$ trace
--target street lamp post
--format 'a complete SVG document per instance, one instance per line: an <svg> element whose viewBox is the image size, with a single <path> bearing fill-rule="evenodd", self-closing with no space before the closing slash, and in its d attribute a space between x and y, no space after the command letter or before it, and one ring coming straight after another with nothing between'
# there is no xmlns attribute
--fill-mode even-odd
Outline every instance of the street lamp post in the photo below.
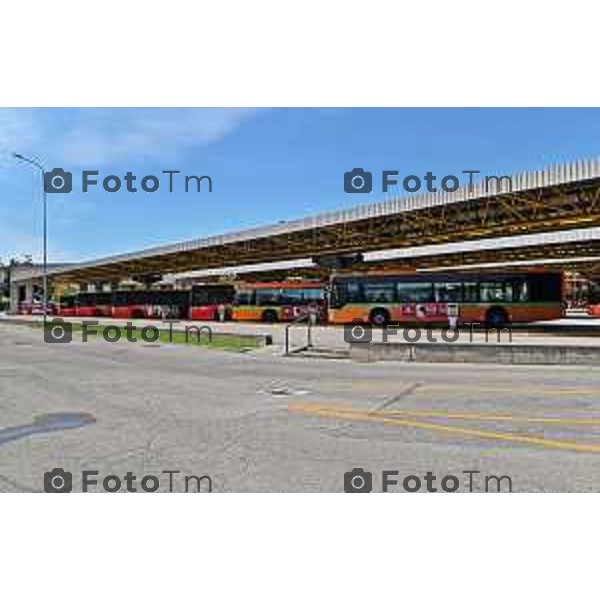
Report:
<svg viewBox="0 0 600 600"><path fill-rule="evenodd" d="M38 160L34 158L29 158L17 153L13 153L13 157L18 160L28 163L38 169L41 175L42 190L43 210L43 319L44 329L46 325L48 303L47 284L47 196L44 183L44 178L45 170L43 164Z"/></svg>

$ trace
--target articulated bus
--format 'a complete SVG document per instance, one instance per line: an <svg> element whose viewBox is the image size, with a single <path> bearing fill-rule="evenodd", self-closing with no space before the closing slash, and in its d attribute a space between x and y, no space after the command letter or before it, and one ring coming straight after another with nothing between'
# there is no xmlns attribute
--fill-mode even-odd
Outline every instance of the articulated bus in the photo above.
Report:
<svg viewBox="0 0 600 600"><path fill-rule="evenodd" d="M61 297L57 309L57 313L61 316L71 317L76 316L76 295L68 295Z"/></svg>
<svg viewBox="0 0 600 600"><path fill-rule="evenodd" d="M192 291L140 290L119 290L112 292L81 292L75 295L61 298L59 312L60 316L101 317L109 317L127 319L156 318L165 318L203 320L217 320L227 318L235 291L234 287L229 285L207 285L193 286Z"/></svg>
<svg viewBox="0 0 600 600"><path fill-rule="evenodd" d="M112 316L113 297L113 292L99 292L97 293L86 292L82 293L78 293L75 298L75 316L80 317L94 317L99 316L104 317L108 317Z"/></svg>
<svg viewBox="0 0 600 600"><path fill-rule="evenodd" d="M231 306L234 300L235 294L235 287L232 285L215 285L210 284L206 285L194 285L191 292L191 302L189 312L189 320L229 320L231 317Z"/></svg>
<svg viewBox="0 0 600 600"><path fill-rule="evenodd" d="M489 273L483 272L394 274L381 271L333 276L331 283L331 294L329 306L329 323L348 323L359 319L380 326L388 322L411 323L448 323L450 316L457 317L457 323L482 323L492 328L513 323L555 319L564 315L563 291L563 273L548 272L538 273Z"/></svg>
<svg viewBox="0 0 600 600"><path fill-rule="evenodd" d="M137 291L127 291L119 290L114 292L112 312L112 317L124 319L158 318L165 319L187 319L189 313L190 291L165 291L159 290Z"/></svg>
<svg viewBox="0 0 600 600"><path fill-rule="evenodd" d="M324 284L318 281L283 281L281 282L265 282L240 284L237 288L231 312L231 320L238 321L289 322L306 314L310 311L316 313L318 321L325 322L327 318L327 311Z"/></svg>

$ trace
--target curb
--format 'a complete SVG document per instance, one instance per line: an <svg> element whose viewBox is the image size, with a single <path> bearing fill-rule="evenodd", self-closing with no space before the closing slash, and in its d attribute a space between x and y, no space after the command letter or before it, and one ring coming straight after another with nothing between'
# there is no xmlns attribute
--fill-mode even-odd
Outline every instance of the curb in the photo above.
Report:
<svg viewBox="0 0 600 600"><path fill-rule="evenodd" d="M374 343L370 344L352 344L350 348L350 358L362 362L391 361L421 363L473 363L539 365L585 365L600 366L600 347L588 346L526 345L508 345L464 344L459 345L407 344L394 343L390 344Z"/></svg>

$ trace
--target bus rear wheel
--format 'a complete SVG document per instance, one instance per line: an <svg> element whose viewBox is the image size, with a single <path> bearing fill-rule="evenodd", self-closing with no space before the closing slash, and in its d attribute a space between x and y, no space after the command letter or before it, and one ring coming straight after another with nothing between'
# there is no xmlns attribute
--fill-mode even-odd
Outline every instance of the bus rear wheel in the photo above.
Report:
<svg viewBox="0 0 600 600"><path fill-rule="evenodd" d="M487 310L485 324L487 328L498 328L507 326L510 322L508 316L506 312L503 308L498 307L494 307Z"/></svg>
<svg viewBox="0 0 600 600"><path fill-rule="evenodd" d="M276 312L272 310L265 310L262 315L262 321L268 323L274 323L278 321L278 317Z"/></svg>
<svg viewBox="0 0 600 600"><path fill-rule="evenodd" d="M372 325L378 326L382 326L386 324L390 321L390 314L386 309L378 308L373 310L372 310L369 316L369 320Z"/></svg>

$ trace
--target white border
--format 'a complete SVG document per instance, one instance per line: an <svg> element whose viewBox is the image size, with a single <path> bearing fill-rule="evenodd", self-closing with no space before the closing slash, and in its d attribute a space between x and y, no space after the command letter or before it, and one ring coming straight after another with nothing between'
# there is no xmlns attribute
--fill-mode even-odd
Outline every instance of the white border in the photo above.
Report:
<svg viewBox="0 0 600 600"><path fill-rule="evenodd" d="M597 103L597 5L577 0L559 5L510 0L495 4L467 1L392 4L380 1L282 3L278 1L194 3L170 1L82 3L78 1L8 3L2 6L2 104L6 106L433 106L529 106L592 105ZM595 592L597 512L595 496L427 496L234 495L224 496L91 496L2 495L2 595L8 598L234 597L287 598L444 597L477 598L586 598Z"/></svg>
<svg viewBox="0 0 600 600"><path fill-rule="evenodd" d="M596 104L598 86L596 74L598 6L581 0L558 5L518 0L490 3L467 0L396 3L381 0L333 2L306 0L300 4L269 0L214 2L161 1L82 3L76 0L37 1L4 3L0 41L2 61L2 104L37 106L87 105L92 106L500 106L505 105L548 106Z"/></svg>
<svg viewBox="0 0 600 600"><path fill-rule="evenodd" d="M439 494L299 495L103 495L43 495L3 496L2 579L4 598L174 598L179 597L288 599L327 598L499 598L588 598L596 587L597 558L593 543L598 536L598 521L587 517L598 508L595 496L529 495L443 495ZM566 520L559 517L576 505Z"/></svg>

